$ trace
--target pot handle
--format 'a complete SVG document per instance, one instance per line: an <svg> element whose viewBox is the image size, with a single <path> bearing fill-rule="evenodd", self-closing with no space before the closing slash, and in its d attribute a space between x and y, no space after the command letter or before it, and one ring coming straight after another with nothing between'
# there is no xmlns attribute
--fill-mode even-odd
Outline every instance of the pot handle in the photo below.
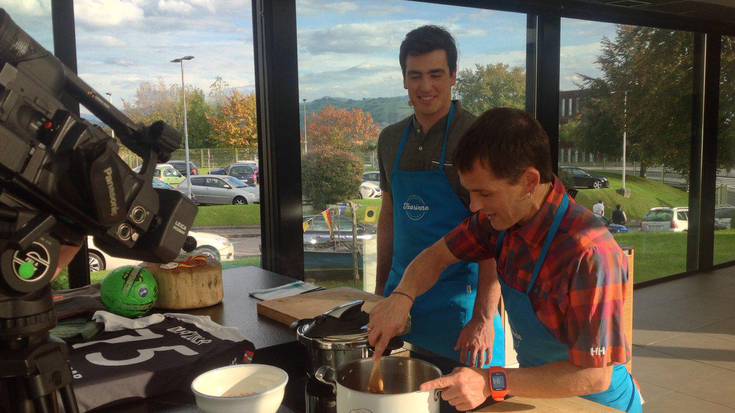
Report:
<svg viewBox="0 0 735 413"><path fill-rule="evenodd" d="M318 368L314 375L315 378L320 382L331 387L336 392L336 386L334 380L329 377L335 377L335 371L332 367L324 365Z"/></svg>

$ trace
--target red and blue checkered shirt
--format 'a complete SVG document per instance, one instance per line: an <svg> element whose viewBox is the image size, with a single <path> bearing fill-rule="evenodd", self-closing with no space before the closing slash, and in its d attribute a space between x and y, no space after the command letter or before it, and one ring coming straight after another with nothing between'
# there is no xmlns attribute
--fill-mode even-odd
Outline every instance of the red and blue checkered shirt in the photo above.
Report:
<svg viewBox="0 0 735 413"><path fill-rule="evenodd" d="M628 277L627 257L604 225L587 209L577 204L570 198L569 208L553 241L534 288L528 295L538 318L560 342L568 344L570 363L580 367L599 367L627 362L631 354L631 343L626 339L623 322L624 292ZM497 258L498 275L508 286L522 292L526 292L531 281L534 265L541 253L547 234L566 191L560 180L556 178L546 201L536 215L527 223L507 230L501 255L496 257L498 234L491 226L487 216L482 213L473 214L444 238L451 252L458 258L465 261L476 261L492 258Z"/></svg>

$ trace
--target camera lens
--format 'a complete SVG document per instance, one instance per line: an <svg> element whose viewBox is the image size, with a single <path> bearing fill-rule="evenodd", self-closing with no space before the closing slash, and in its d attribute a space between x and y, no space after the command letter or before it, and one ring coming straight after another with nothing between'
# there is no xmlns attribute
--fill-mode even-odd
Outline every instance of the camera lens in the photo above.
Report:
<svg viewBox="0 0 735 413"><path fill-rule="evenodd" d="M147 214L146 210L142 207L140 206L136 206L132 209L131 214L131 220L137 224L141 224L146 218Z"/></svg>
<svg viewBox="0 0 735 413"><path fill-rule="evenodd" d="M132 230L131 231L131 227L128 224L124 223L119 225L117 232L118 237L122 240L126 241L130 239Z"/></svg>

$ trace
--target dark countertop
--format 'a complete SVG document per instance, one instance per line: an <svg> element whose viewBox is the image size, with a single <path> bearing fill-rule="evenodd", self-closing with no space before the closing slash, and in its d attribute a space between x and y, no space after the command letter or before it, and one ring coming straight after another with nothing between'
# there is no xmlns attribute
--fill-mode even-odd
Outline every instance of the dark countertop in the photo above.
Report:
<svg viewBox="0 0 735 413"><path fill-rule="evenodd" d="M306 354L304 347L296 341L296 332L279 323L258 315L256 305L258 301L248 295L251 291L278 286L295 280L254 266L224 270L223 276L224 288L224 298L222 303L208 308L186 311L195 315L209 315L215 322L230 327L237 327L256 347L255 356L253 362L272 365L282 368L290 375L283 403L278 413L301 413L305 412ZM132 413L165 412L179 413L199 411L194 404L194 398L189 390L149 399L136 401L93 410L93 412L115 412ZM426 360L436 365L446 374L459 364L418 349L412 352L412 356ZM442 413L456 411L442 400Z"/></svg>

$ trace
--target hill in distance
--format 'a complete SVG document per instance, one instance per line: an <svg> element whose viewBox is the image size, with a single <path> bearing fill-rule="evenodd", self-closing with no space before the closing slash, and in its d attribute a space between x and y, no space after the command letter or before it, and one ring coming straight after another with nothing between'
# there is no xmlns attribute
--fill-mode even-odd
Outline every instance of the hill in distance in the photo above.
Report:
<svg viewBox="0 0 735 413"><path fill-rule="evenodd" d="M307 114L312 115L319 112L328 106L349 110L356 109L360 109L366 112L370 113L376 123L383 127L396 122L412 114L413 110L408 104L408 99L405 95L395 97L365 98L359 100L346 98L324 97L306 103ZM300 107L301 118L303 123L303 113L304 107L303 103Z"/></svg>

